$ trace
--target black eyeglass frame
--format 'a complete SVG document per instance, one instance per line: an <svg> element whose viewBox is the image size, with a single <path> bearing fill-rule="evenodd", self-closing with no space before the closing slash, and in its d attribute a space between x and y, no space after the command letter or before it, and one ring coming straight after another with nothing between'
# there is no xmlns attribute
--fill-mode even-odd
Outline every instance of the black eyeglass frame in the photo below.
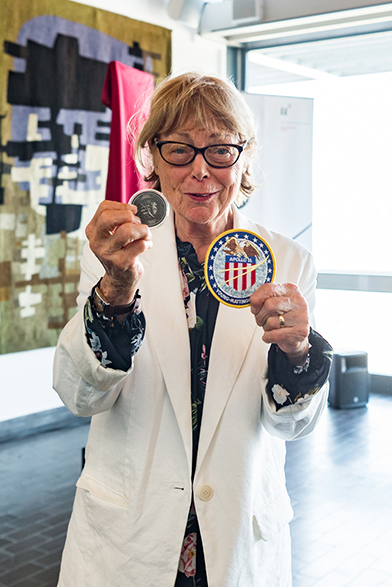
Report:
<svg viewBox="0 0 392 587"><path fill-rule="evenodd" d="M228 168L234 165L238 161L241 154L244 150L248 143L247 141L242 145L220 143L216 144L209 145L202 148L198 148L194 146L189 144L176 141L159 141L156 139L154 139L155 145L156 145L163 160L170 165L175 166L184 166L188 165L193 162L198 154L202 154L203 157L207 164L211 167L219 169L223 169ZM217 146L231 147L235 147L238 151L238 155L234 162L224 166L220 166L212 164L206 159L205 155L205 151L212 147L219 147ZM162 154L161 147L166 144L176 144L183 145L189 147L194 150L194 155L191 160L186 163L172 163L166 160Z"/></svg>

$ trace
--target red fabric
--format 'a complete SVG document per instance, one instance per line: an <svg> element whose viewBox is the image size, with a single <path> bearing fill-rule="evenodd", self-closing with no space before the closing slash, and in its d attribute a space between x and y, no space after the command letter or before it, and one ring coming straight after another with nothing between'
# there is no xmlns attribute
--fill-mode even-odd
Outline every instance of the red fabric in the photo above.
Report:
<svg viewBox="0 0 392 587"><path fill-rule="evenodd" d="M106 199L127 203L131 195L140 189L147 187L136 167L131 151L131 146L127 138L126 128L129 119L150 97L154 88L154 80L152 75L126 65L118 61L114 61L109 64L101 97L103 104L112 110L108 174L106 188Z"/></svg>

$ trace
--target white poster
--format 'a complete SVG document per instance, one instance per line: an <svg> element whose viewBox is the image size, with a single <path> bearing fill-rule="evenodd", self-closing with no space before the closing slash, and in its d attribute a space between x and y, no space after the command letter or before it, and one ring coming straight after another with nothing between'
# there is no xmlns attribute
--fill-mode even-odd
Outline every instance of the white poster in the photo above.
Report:
<svg viewBox="0 0 392 587"><path fill-rule="evenodd" d="M293 98L289 97L249 94L244 93L244 97L254 113L258 127L258 151L254 170L259 187L242 209L245 215L268 228L294 238L311 250L312 244L312 136L313 100L306 98Z"/></svg>

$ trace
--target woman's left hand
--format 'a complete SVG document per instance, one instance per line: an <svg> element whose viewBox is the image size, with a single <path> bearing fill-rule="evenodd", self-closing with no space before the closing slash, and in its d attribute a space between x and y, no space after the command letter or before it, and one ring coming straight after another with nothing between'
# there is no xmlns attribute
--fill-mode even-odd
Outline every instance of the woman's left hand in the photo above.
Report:
<svg viewBox="0 0 392 587"><path fill-rule="evenodd" d="M270 344L275 342L286 355L289 361L295 365L301 365L305 363L309 347L308 337L310 330L310 317L307 302L297 286L291 283L282 284L272 283L266 283L256 290L250 298L251 312L255 315L256 323L264 329L263 341Z"/></svg>

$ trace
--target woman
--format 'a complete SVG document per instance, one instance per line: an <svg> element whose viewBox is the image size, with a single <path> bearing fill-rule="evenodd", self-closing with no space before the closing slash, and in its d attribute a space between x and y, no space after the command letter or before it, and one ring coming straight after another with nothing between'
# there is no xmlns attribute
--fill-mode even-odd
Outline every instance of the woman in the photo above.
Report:
<svg viewBox="0 0 392 587"><path fill-rule="evenodd" d="M287 587L291 584L289 523L292 512L284 481L285 442L310 433L325 406L331 347L309 327L313 309L316 275L310 255L303 247L244 218L234 206L253 191L250 162L256 143L252 116L238 91L227 81L189 73L160 83L152 98L151 113L138 138L137 157L147 169L148 181L165 195L171 206L170 217L153 233L137 219L135 206L104 201L85 231L90 242L82 260L79 305L84 308L65 327L57 347L54 376L55 388L73 414L92 417L84 470L79 480L58 583L62 587L164 587L193 585L215 587ZM275 254L277 271L274 283L264 284L252 294L250 308L237 309L219 303L206 287L203 265L208 246L220 233L232 228L254 231L267 241Z"/></svg>

